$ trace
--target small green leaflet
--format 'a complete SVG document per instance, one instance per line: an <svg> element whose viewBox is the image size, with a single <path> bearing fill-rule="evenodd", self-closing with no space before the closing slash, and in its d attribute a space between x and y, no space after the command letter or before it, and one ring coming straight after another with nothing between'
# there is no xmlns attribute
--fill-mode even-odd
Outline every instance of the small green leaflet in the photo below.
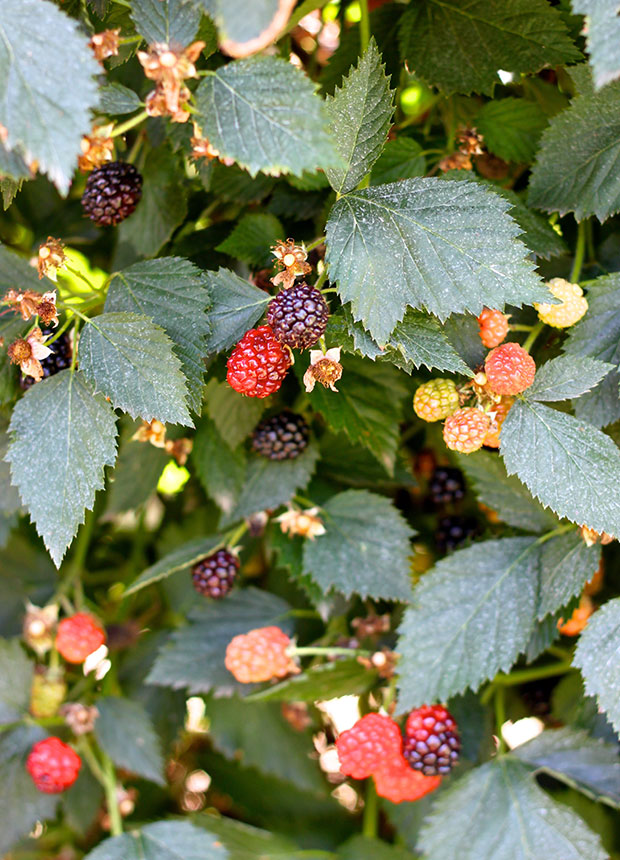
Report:
<svg viewBox="0 0 620 860"><path fill-rule="evenodd" d="M596 94L580 95L573 99L569 108L552 119L549 127L543 134L537 161L532 170L529 195L529 205L548 211L557 211L562 215L573 211L578 222L594 214L602 222L620 209L620 118L617 108L620 95L620 82L615 82Z"/></svg>
<svg viewBox="0 0 620 860"><path fill-rule="evenodd" d="M148 44L161 43L179 45L184 47L191 43L195 37L200 23L200 13L191 0L138 0L131 5L131 16L139 33L143 36Z"/></svg>
<svg viewBox="0 0 620 860"><path fill-rule="evenodd" d="M553 800L551 796L538 787L534 776L525 765L511 756L501 756L466 774L441 793L433 807L432 813L423 826L420 837L424 860L508 860L530 860L543 857L548 860L605 860L608 856L596 834L568 807Z"/></svg>
<svg viewBox="0 0 620 860"><path fill-rule="evenodd" d="M265 313L270 297L262 290L227 269L221 268L216 272L205 272L213 304L210 320L211 331L207 341L206 349L209 354L225 350L237 343L248 329Z"/></svg>
<svg viewBox="0 0 620 860"><path fill-rule="evenodd" d="M619 8L618 0L572 0L572 6L575 13L586 15L586 42L591 65L594 73L595 85L599 89L620 76L620 53L618 49L620 42L620 20L618 16Z"/></svg>
<svg viewBox="0 0 620 860"><path fill-rule="evenodd" d="M372 168L370 185L377 185L422 176L426 173L426 161L422 146L414 139L401 136L393 140L388 140L380 156Z"/></svg>
<svg viewBox="0 0 620 860"><path fill-rule="evenodd" d="M620 418L619 374L617 369L620 363L620 276L616 273L585 283L589 307L586 316L569 330L564 346L566 353L576 356L587 356L613 364L616 369L607 375L602 382L595 390L579 399L574 406L577 417L582 417L598 427L605 426Z"/></svg>
<svg viewBox="0 0 620 860"><path fill-rule="evenodd" d="M280 221L272 214L265 212L245 214L237 223L228 237L216 247L216 250L259 268L269 266L273 259L270 248L284 237L284 229Z"/></svg>
<svg viewBox="0 0 620 860"><path fill-rule="evenodd" d="M133 112L137 110L141 107L141 101L138 95L134 91L123 85L117 82L114 82L101 88L99 93L100 101L100 108L105 114L119 115Z"/></svg>
<svg viewBox="0 0 620 860"><path fill-rule="evenodd" d="M605 711L616 731L620 731L620 597L609 601L594 614L579 639L573 662L581 671L584 679L586 694L596 697L600 708Z"/></svg>
<svg viewBox="0 0 620 860"><path fill-rule="evenodd" d="M0 639L0 725L20 720L28 709L29 704L34 665L28 657L19 640Z"/></svg>
<svg viewBox="0 0 620 860"><path fill-rule="evenodd" d="M535 72L548 64L553 66L578 61L582 56L571 40L561 15L544 0L417 0L406 9L401 22L399 35L402 56L418 76L448 92L480 92L490 96L499 80L498 70L502 69L514 72Z"/></svg>
<svg viewBox="0 0 620 860"><path fill-rule="evenodd" d="M139 830L131 828L131 832L105 840L86 856L84 860L180 860L227 860L229 854L216 837L187 821L159 821L148 825Z"/></svg>
<svg viewBox="0 0 620 860"><path fill-rule="evenodd" d="M537 616L542 621L546 615L556 612L559 608L567 605L572 598L579 595L587 581L591 579L598 567L600 559L600 546L596 545L588 547L576 528L565 534L561 534L541 545L540 552L540 592Z"/></svg>
<svg viewBox="0 0 620 860"><path fill-rule="evenodd" d="M341 160L325 129L326 119L322 102L315 93L315 86L302 72L283 59L266 56L257 56L227 64L204 79L196 91L198 112L196 119L201 125L204 133L223 157L233 158L253 176L259 171L274 175L289 173L300 175L306 170L339 166Z"/></svg>
<svg viewBox="0 0 620 860"><path fill-rule="evenodd" d="M528 163L534 158L540 136L548 123L547 117L538 104L521 98L507 98L499 100L487 102L477 116L475 121L477 130L483 135L485 145L490 152L507 161Z"/></svg>
<svg viewBox="0 0 620 860"><path fill-rule="evenodd" d="M519 305L548 299L549 293L534 273L531 261L526 260L527 248L516 238L520 230L506 212L511 206L501 196L473 182L449 182L436 178L416 178L345 194L335 203L326 226L330 279L336 283L342 300L351 303L354 319L362 321L379 345L384 345L409 306L427 310L443 320L455 312L470 311L476 315L486 306L501 308L507 303Z"/></svg>
<svg viewBox="0 0 620 860"><path fill-rule="evenodd" d="M537 369L534 381L527 391L526 397L533 400L551 402L577 398L594 388L615 366L591 358L569 355L555 357Z"/></svg>
<svg viewBox="0 0 620 860"><path fill-rule="evenodd" d="M390 337L386 355L392 362L409 373L422 366L432 369L455 372L470 376L472 372L449 342L443 328L435 317L420 311L411 309L406 312L404 319L396 326Z"/></svg>
<svg viewBox="0 0 620 860"><path fill-rule="evenodd" d="M96 389L111 399L114 406L128 412L133 418L140 417L147 421L154 419L164 422L193 426L186 404L187 391L180 361L173 351L173 343L163 330L146 316L132 313L113 313L91 318L82 331L79 343L79 356L80 368Z"/></svg>
<svg viewBox="0 0 620 860"><path fill-rule="evenodd" d="M246 701L301 701L314 702L320 699L329 699L346 695L360 695L370 690L377 681L377 674L374 670L366 668L355 659L342 659L329 663L323 663L309 668L300 674L292 676L278 683L270 685L261 690L246 697Z"/></svg>
<svg viewBox="0 0 620 860"><path fill-rule="evenodd" d="M150 717L141 704L125 698L115 697L104 697L97 700L98 717L95 726L95 735L100 746L116 765L130 772L161 785L166 784L163 777L164 761L160 743Z"/></svg>
<svg viewBox="0 0 620 860"><path fill-rule="evenodd" d="M217 535L206 538L199 538L182 545L168 554L144 571L125 591L125 596L132 594L181 570L189 567L212 552L223 544L223 539Z"/></svg>
<svg viewBox="0 0 620 860"><path fill-rule="evenodd" d="M396 649L401 656L399 664L400 688L399 704L403 709L417 707L427 702L444 701L470 687L475 690L485 680L494 676L499 670L508 671L527 644L536 614L538 596L539 558L536 539L528 537L488 540L456 552L441 561L421 579L414 592L413 605L405 612Z"/></svg>
<svg viewBox="0 0 620 860"><path fill-rule="evenodd" d="M100 69L77 22L46 0L2 0L0 7L0 76L4 83L0 97L0 123L8 129L7 147L15 149L29 162L37 161L42 172L47 174L62 194L66 194L71 182L82 135L89 133L91 125L90 112L97 107L97 87L93 76L99 74Z"/></svg>
<svg viewBox="0 0 620 860"><path fill-rule="evenodd" d="M182 368L188 381L190 408L200 412L202 401L203 378L205 369L203 359L206 354L205 338L209 331L209 322L206 311L210 305L208 283L204 273L187 260L180 257L163 257L156 260L139 262L116 274L111 280L105 305L105 312L123 311L144 314L164 329L175 345L175 351L182 362Z"/></svg>
<svg viewBox="0 0 620 860"><path fill-rule="evenodd" d="M500 451L504 459L508 474L515 474L545 506L578 524L588 525L596 531L620 536L620 498L618 494L620 483L620 451L610 438L586 422L541 404L523 398L517 400L509 412L502 427Z"/></svg>
<svg viewBox="0 0 620 860"><path fill-rule="evenodd" d="M326 173L332 187L339 194L352 190L366 176L381 153L386 140L394 109L393 98L377 46L373 37L355 69L351 69L340 90L326 100L326 109L330 122L329 131L345 163L345 168L329 168Z"/></svg>
<svg viewBox="0 0 620 860"><path fill-rule="evenodd" d="M616 808L620 808L620 764L616 746L594 738L585 731L567 727L546 731L532 740L517 747L514 754L525 763L556 778L592 798Z"/></svg>
<svg viewBox="0 0 620 860"><path fill-rule="evenodd" d="M102 395L95 395L81 373L67 370L54 375L32 387L14 408L10 426L13 441L6 456L11 465L12 482L18 487L22 500L57 567L60 563L80 524L84 521L85 509L92 510L96 491L104 487L104 466L113 466L116 456L116 426L114 412ZM35 451L45 451L45 480L41 479L40 460L32 455Z"/></svg>
<svg viewBox="0 0 620 860"><path fill-rule="evenodd" d="M303 567L325 591L334 589L348 596L354 593L364 597L394 599L408 601L412 598L409 559L411 552L410 540L414 533L400 514L387 498L364 490L349 490L334 496L322 507L320 515L326 530L325 534L304 542Z"/></svg>

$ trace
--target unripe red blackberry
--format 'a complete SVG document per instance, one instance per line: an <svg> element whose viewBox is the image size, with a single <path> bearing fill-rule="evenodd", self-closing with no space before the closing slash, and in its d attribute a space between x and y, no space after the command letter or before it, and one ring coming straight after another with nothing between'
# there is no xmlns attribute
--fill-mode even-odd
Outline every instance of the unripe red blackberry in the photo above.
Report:
<svg viewBox="0 0 620 860"><path fill-rule="evenodd" d="M73 749L56 737L49 737L36 743L32 748L26 763L26 767L37 789L41 792L51 794L61 793L70 787L77 779L81 765L81 759Z"/></svg>
<svg viewBox="0 0 620 860"><path fill-rule="evenodd" d="M258 424L253 434L252 443L253 449L263 456L271 460L278 461L288 459L295 459L307 447L309 436L309 428L303 417L287 410L265 419Z"/></svg>
<svg viewBox="0 0 620 860"><path fill-rule="evenodd" d="M103 164L89 175L82 198L82 204L85 215L99 226L116 225L133 213L141 197L142 191L142 177L134 165L118 161Z"/></svg>
<svg viewBox="0 0 620 860"><path fill-rule="evenodd" d="M72 361L72 347L70 333L66 332L50 345L52 352L49 356L40 360L43 372L43 380L54 375L62 370L70 368ZM21 376L19 382L20 386L23 390L27 390L35 384L34 378L30 376ZM53 329L43 328L42 331L45 336L53 333Z"/></svg>
<svg viewBox="0 0 620 860"><path fill-rule="evenodd" d="M203 559L193 566L191 573L193 585L196 591L205 596L214 599L220 599L226 596L232 588L240 565L239 558L226 549L221 549Z"/></svg>
<svg viewBox="0 0 620 860"><path fill-rule="evenodd" d="M281 290L269 304L267 312L267 320L278 340L292 348L306 349L317 343L326 330L329 313L328 306L322 294L316 288L305 283L299 283L287 289Z"/></svg>
<svg viewBox="0 0 620 860"><path fill-rule="evenodd" d="M412 768L428 776L444 775L449 773L458 760L461 746L455 720L443 706L432 705L419 708L410 713L406 722L403 746L403 753Z"/></svg>
<svg viewBox="0 0 620 860"><path fill-rule="evenodd" d="M251 397L264 398L278 391L287 372L291 365L290 353L274 336L270 326L264 325L246 332L229 357L227 365L227 381L235 391Z"/></svg>

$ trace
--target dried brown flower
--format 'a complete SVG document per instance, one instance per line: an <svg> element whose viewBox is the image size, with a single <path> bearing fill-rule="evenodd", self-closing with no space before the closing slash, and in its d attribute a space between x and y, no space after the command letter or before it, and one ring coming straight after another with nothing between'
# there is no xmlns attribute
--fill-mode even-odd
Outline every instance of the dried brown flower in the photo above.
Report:
<svg viewBox="0 0 620 860"><path fill-rule="evenodd" d="M281 284L286 289L292 286L296 278L309 273L313 269L306 261L307 257L307 253L304 247L296 245L293 239L289 238L284 242L280 242L272 248L272 252L282 270L272 279L272 283L277 286Z"/></svg>
<svg viewBox="0 0 620 860"><path fill-rule="evenodd" d="M92 50L96 59L101 62L109 57L118 55L119 51L119 42L120 28L107 30L94 34L88 44Z"/></svg>
<svg viewBox="0 0 620 860"><path fill-rule="evenodd" d="M335 384L342 376L343 369L340 360L341 347L329 348L325 353L321 350L310 350L310 365L304 374L303 381L307 392L311 392L314 388L316 381L320 382L324 387L328 387L333 391L337 391Z"/></svg>

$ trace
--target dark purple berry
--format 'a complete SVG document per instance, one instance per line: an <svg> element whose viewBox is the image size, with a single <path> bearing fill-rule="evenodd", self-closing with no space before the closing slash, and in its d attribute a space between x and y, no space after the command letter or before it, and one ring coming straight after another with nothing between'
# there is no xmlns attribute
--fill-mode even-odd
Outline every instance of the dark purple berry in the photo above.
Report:
<svg viewBox="0 0 620 860"><path fill-rule="evenodd" d="M425 705L411 712L407 718L403 742L403 754L413 769L417 770L428 776L447 775L458 761L461 745L456 723L451 714L441 705Z"/></svg>
<svg viewBox="0 0 620 860"><path fill-rule="evenodd" d="M203 559L193 566L191 573L194 587L199 594L215 599L220 599L226 596L232 588L240 565L239 559L229 551L225 549L221 549Z"/></svg>
<svg viewBox="0 0 620 860"><path fill-rule="evenodd" d="M252 438L252 448L266 458L277 461L297 458L307 446L309 438L309 428L303 417L287 410L263 420L257 425Z"/></svg>
<svg viewBox="0 0 620 860"><path fill-rule="evenodd" d="M267 320L278 340L292 348L305 349L315 345L324 333L327 325L329 310L325 299L317 289L305 283L299 283L287 289L281 290L269 304L267 312Z"/></svg>
<svg viewBox="0 0 620 860"><path fill-rule="evenodd" d="M455 516L449 516L440 518L437 530L435 534L435 542L440 552L444 553L456 549L479 533L479 528L477 520L473 517Z"/></svg>
<svg viewBox="0 0 620 860"><path fill-rule="evenodd" d="M429 483L429 490L432 501L437 505L447 504L461 500L465 494L465 485L462 472L456 468L444 466L439 466L434 470Z"/></svg>
<svg viewBox="0 0 620 860"><path fill-rule="evenodd" d="M85 215L99 226L116 225L133 213L141 197L142 191L142 177L134 165L123 162L109 162L91 172L88 178L82 200Z"/></svg>

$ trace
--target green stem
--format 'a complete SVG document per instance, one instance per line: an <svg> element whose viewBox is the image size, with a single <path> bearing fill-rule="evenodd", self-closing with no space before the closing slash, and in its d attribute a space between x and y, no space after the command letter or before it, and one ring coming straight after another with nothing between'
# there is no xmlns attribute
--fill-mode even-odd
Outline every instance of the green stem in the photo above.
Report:
<svg viewBox="0 0 620 860"><path fill-rule="evenodd" d="M116 772L114 765L109 757L104 752L103 757L103 764L104 786L107 805L110 817L111 831L111 836L117 836L122 835L123 831L122 819L118 805Z"/></svg>
<svg viewBox="0 0 620 860"><path fill-rule="evenodd" d="M581 221L578 225L577 241L575 249L575 254L572 268L570 278L571 283L578 283L580 276L585 256L586 244L586 221Z"/></svg>
<svg viewBox="0 0 620 860"><path fill-rule="evenodd" d="M376 789L373 778L369 778L366 783L365 803L364 808L362 831L363 836L370 838L376 838L378 830L378 806Z"/></svg>
<svg viewBox="0 0 620 860"><path fill-rule="evenodd" d="M510 324L510 331L521 331L526 332L524 331L531 332L533 328L533 325L518 324Z"/></svg>
<svg viewBox="0 0 620 860"><path fill-rule="evenodd" d="M545 678L553 677L559 675L565 674L573 669L573 667L570 661L559 661L553 664L549 664L539 667L534 667L527 669L517 670L507 675L497 675L493 681L494 685L504 687L518 685Z"/></svg>
<svg viewBox="0 0 620 860"><path fill-rule="evenodd" d="M143 110L125 122L116 127L111 134L110 137L114 138L123 134L130 130L141 123L148 118L148 114L146 110Z"/></svg>
<svg viewBox="0 0 620 860"><path fill-rule="evenodd" d="M81 576L97 518L94 511L87 511L84 523L78 533L72 559L67 573L57 592L57 597L67 593L73 585L75 602L79 610L83 608L84 598L81 580Z"/></svg>
<svg viewBox="0 0 620 860"><path fill-rule="evenodd" d="M360 23L360 41L361 53L365 52L368 46L370 39L370 21L367 0L359 0L360 14L361 12Z"/></svg>
<svg viewBox="0 0 620 860"><path fill-rule="evenodd" d="M309 609L290 609L286 614L287 617L300 618L304 618L316 620L320 620L321 618L320 614L317 611Z"/></svg>
<svg viewBox="0 0 620 860"><path fill-rule="evenodd" d="M327 279L327 266L324 266L323 270L319 275L314 285L316 289L320 290L323 285Z"/></svg>
<svg viewBox="0 0 620 860"><path fill-rule="evenodd" d="M327 236L323 235L312 242L304 245L306 251L311 251L315 249L325 242Z"/></svg>
<svg viewBox="0 0 620 860"><path fill-rule="evenodd" d="M502 725L506 722L505 701L505 690L502 686L495 687L494 705L495 713L496 733L499 743L498 752L501 753L505 751L505 744L502 735Z"/></svg>
<svg viewBox="0 0 620 860"><path fill-rule="evenodd" d="M228 547L234 547L247 530L248 526L246 521L244 520L236 529L231 532L227 538L226 543Z"/></svg>
<svg viewBox="0 0 620 860"><path fill-rule="evenodd" d="M61 337L70 325L72 321L69 317L60 328L56 332L53 337L46 341L46 346L50 346L52 344Z"/></svg>
<svg viewBox="0 0 620 860"><path fill-rule="evenodd" d="M102 768L87 736L83 735L78 739L77 744L78 751L86 761L90 770L93 775L105 789L106 785L106 777Z"/></svg>
<svg viewBox="0 0 620 860"><path fill-rule="evenodd" d="M523 349L529 353L536 339L543 329L545 324L540 320L532 329L526 340L523 345Z"/></svg>
<svg viewBox="0 0 620 860"><path fill-rule="evenodd" d="M93 292L98 292L101 290L95 287L88 279L85 275L78 270L72 267L67 264L63 267L74 276L78 278L84 282L89 288Z"/></svg>
<svg viewBox="0 0 620 860"><path fill-rule="evenodd" d="M341 647L319 646L305 646L301 647L292 647L286 650L292 656L358 656L369 657L373 654L371 651Z"/></svg>

